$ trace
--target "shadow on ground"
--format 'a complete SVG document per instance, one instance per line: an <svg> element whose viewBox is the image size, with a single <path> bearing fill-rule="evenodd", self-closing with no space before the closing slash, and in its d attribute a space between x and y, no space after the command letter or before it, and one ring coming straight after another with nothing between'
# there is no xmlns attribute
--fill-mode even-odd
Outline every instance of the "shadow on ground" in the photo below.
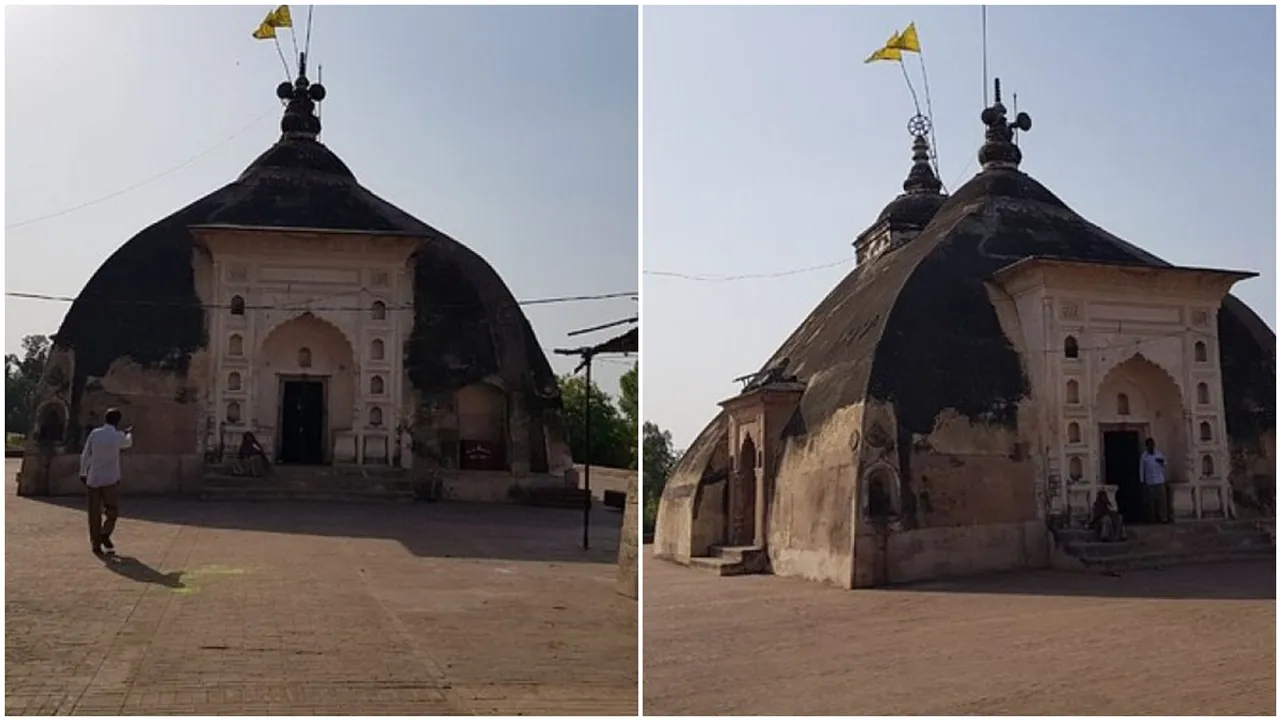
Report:
<svg viewBox="0 0 1280 720"><path fill-rule="evenodd" d="M902 585L871 591L890 593L947 593L1116 598L1260 600L1276 598L1276 569L1274 557L1230 562L1173 566L1163 569L1137 570L1108 575L1100 572L1084 572L1041 570L1008 572L946 581L934 581Z"/></svg>
<svg viewBox="0 0 1280 720"><path fill-rule="evenodd" d="M594 505L589 518L589 550L582 547L584 519L582 510L546 508L494 503L469 503L355 504L278 501L273 502L203 501L191 498L122 497L120 522L143 521L208 528L334 537L395 539L416 556L497 559L521 561L616 563L622 520L621 511ZM77 497L46 497L42 498L11 498L9 502L38 502L84 513L85 500Z"/></svg>
<svg viewBox="0 0 1280 720"><path fill-rule="evenodd" d="M151 567L134 557L109 554L101 557L104 566L113 572L136 582L161 585L168 588L178 590L185 589L186 585L182 581L183 571L163 573Z"/></svg>

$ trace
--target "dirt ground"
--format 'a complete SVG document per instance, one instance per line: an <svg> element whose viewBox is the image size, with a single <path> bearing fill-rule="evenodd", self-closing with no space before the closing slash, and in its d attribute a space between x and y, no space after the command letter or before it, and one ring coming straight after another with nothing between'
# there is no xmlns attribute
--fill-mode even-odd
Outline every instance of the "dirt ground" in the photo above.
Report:
<svg viewBox="0 0 1280 720"><path fill-rule="evenodd" d="M906 714L1199 715L1276 714L1276 635L1275 564L1268 561L1126 573L1119 577L1047 571L1007 574L900 589L847 591L774 576L717 577L652 558L648 547L644 557L644 713L649 714L889 715Z"/></svg>
<svg viewBox="0 0 1280 720"><path fill-rule="evenodd" d="M602 509L594 514L592 550L580 550L582 514L574 510L467 504L358 505L291 503L218 503L179 499L122 499L122 521L115 535L120 559L107 564L90 554L82 499L34 500L14 495L15 461L6 461L5 714L545 714L634 715L637 708L637 603L615 593L616 557L622 514Z"/></svg>

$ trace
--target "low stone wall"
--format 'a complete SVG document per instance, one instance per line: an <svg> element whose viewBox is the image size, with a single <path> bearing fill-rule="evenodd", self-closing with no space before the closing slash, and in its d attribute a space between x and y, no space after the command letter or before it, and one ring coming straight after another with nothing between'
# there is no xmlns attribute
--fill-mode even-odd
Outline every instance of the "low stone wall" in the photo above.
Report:
<svg viewBox="0 0 1280 720"><path fill-rule="evenodd" d="M632 599L638 599L639 541L639 518L640 514L639 491L636 474L632 472L632 476L627 488L627 499L624 511L624 517L619 544L617 590L621 594Z"/></svg>
<svg viewBox="0 0 1280 720"><path fill-rule="evenodd" d="M203 471L203 457L195 454L139 454L126 451L121 456L121 478L120 491L122 495L175 495L199 493ZM19 494L26 496L69 496L84 494L84 486L79 482L80 458L78 454L55 454L49 456L31 452L24 456L19 478Z"/></svg>
<svg viewBox="0 0 1280 720"><path fill-rule="evenodd" d="M923 529L891 534L888 543L889 583L900 583L956 577L986 572L1028 568L1045 568L1050 566L1050 533L1042 521L1033 520L1027 522Z"/></svg>

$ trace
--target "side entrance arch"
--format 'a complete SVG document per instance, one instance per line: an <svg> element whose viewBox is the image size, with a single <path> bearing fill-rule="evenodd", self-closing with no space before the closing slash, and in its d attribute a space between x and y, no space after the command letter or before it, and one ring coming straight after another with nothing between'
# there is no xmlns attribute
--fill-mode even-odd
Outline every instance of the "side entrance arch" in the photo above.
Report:
<svg viewBox="0 0 1280 720"><path fill-rule="evenodd" d="M730 503L730 518L727 544L734 546L748 546L756 544L757 455L756 445L749 434L745 439L738 454L729 495Z"/></svg>

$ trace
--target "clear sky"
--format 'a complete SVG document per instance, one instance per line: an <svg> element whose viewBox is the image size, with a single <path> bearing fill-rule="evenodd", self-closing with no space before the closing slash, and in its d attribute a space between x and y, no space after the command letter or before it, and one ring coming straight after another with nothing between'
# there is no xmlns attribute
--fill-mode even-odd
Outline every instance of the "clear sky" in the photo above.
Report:
<svg viewBox="0 0 1280 720"><path fill-rule="evenodd" d="M853 265L852 241L899 191L909 167L910 141L904 125L914 112L900 69L895 63L862 63L896 29L917 22L929 76L941 173L952 190L974 175L982 136L981 14L978 7L829 7L825 8L646 8L644 16L644 270L709 275L765 273L846 261L837 267L778 278L712 282L645 276L642 392L645 417L672 431L677 447L685 447L716 413L716 404L740 389L731 379L756 370ZM1236 293L1275 328L1276 154L1275 10L1271 7L992 7L988 9L989 68L1035 124L1021 139L1024 169L1092 222L1174 263L1258 271L1262 276L1236 285ZM918 93L922 90L917 60L907 56Z"/></svg>
<svg viewBox="0 0 1280 720"><path fill-rule="evenodd" d="M633 8L367 7L318 6L314 12L309 76L321 65L328 97L322 105L323 139L369 189L477 251L493 265L518 299L637 290L638 215L637 10ZM232 180L279 136L280 106L273 92L285 73L272 42L249 37L271 5L211 7L85 7L5 8L5 279L7 291L76 295L103 260L139 230ZM567 339L569 331L636 315L638 303L628 299L526 308L543 347L565 347L606 340L621 329ZM56 332L68 305L6 298L5 348L14 353L25 334ZM208 150L207 154L171 174L84 210L18 227L9 226L89 201L146 180ZM631 361L598 363L596 378L611 393ZM307 6L293 6L294 22L304 31ZM573 370L573 360L551 357L557 372ZM291 55L287 30L280 44Z"/></svg>

